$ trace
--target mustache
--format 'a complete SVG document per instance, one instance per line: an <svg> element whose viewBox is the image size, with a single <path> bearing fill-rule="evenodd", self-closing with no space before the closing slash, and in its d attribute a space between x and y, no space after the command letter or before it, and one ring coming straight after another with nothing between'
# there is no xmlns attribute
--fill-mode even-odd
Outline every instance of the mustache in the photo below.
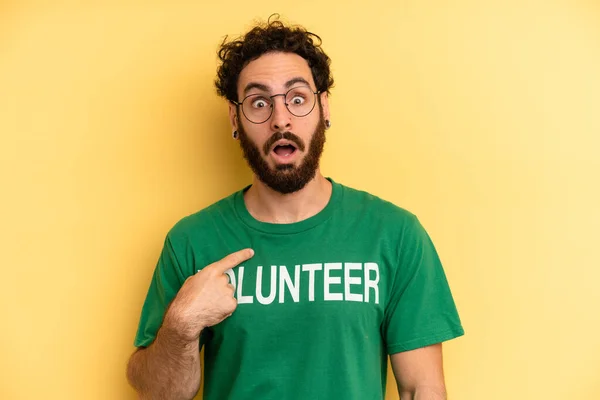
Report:
<svg viewBox="0 0 600 400"><path fill-rule="evenodd" d="M304 143L301 138L289 131L283 132L276 132L267 140L263 146L263 151L265 155L268 155L272 146L278 141L283 139L288 140L294 143L300 151L304 151L305 147Z"/></svg>

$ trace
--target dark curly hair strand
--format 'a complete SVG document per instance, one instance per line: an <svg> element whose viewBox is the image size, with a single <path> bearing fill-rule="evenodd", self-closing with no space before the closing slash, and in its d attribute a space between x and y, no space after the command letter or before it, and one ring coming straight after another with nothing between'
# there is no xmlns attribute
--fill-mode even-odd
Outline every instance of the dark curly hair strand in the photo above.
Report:
<svg viewBox="0 0 600 400"><path fill-rule="evenodd" d="M228 42L228 36L223 41L217 54L222 64L218 68L215 83L218 94L230 101L237 101L237 85L239 76L243 68L250 62L269 52L287 52L297 54L305 59L310 67L317 90L321 92L329 92L334 83L330 68L331 61L321 48L322 41L320 37L300 26L287 26L277 19L279 15L274 15L276 20L271 20L272 15L268 21L257 25L239 39Z"/></svg>

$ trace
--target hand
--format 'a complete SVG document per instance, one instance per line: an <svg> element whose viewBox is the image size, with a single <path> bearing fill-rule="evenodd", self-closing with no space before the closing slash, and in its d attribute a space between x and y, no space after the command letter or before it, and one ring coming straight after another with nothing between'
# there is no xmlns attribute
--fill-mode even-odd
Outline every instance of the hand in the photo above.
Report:
<svg viewBox="0 0 600 400"><path fill-rule="evenodd" d="M175 331L183 339L189 341L198 340L201 332L204 328L216 325L231 315L237 307L237 301L234 297L234 287L229 282L229 278L224 272L253 257L254 253L253 249L244 249L233 253L218 261L207 266L194 275L189 277L184 283L166 313L164 325Z"/></svg>

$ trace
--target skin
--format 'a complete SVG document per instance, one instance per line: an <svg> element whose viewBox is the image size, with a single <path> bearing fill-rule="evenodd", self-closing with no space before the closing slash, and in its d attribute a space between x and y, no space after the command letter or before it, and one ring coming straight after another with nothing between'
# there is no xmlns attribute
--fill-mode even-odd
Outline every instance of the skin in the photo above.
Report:
<svg viewBox="0 0 600 400"><path fill-rule="evenodd" d="M226 271L253 257L254 253L252 249L244 249L227 256L221 260L207 266L186 280L167 310L162 324L153 343L145 348L139 348L130 358L127 369L127 378L141 399L192 399L199 390L201 373L200 368L200 359L199 338L203 329L217 324L232 314L238 305L234 295L234 289L227 278Z"/></svg>
<svg viewBox="0 0 600 400"><path fill-rule="evenodd" d="M392 367L397 384L398 390L402 400L443 400L447 399L443 369L442 344L438 344L409 351L394 354L390 356Z"/></svg>
<svg viewBox="0 0 600 400"><path fill-rule="evenodd" d="M252 186L245 195L246 207L256 219L266 222L277 223L290 223L299 221L314 215L324 208L328 201L331 193L331 186L318 169L314 179L299 192L285 195L275 192L255 177ZM391 355L391 361L399 392L404 400L439 400L446 399L444 382L441 344ZM259 83L269 88L271 94L284 93L288 90L285 84L296 77L301 77L307 80L312 88L316 89L308 63L301 57L295 54L283 53L273 53L264 55L251 63L241 72L238 82L238 100L257 90L243 91L250 83ZM289 130L302 138L307 144L320 116L314 111L306 117L298 118L289 113L282 97L276 97L274 110L270 120L262 124L252 124L243 117L238 118L238 108L230 103L229 110L230 120L233 130L239 130L239 123L243 124L243 128L248 135L260 148L274 132ZM330 119L330 114L327 93L321 93L321 102L325 119ZM276 161L268 155L265 159L271 168L275 168ZM296 164L302 161L301 157Z"/></svg>
<svg viewBox="0 0 600 400"><path fill-rule="evenodd" d="M271 189L254 176L252 186L245 194L245 203L251 215L259 221L275 223L291 223L300 221L316 214L324 208L328 202L331 194L331 183L325 179L318 168L314 178L300 191L284 195ZM242 71L238 80L238 99L243 99L246 95L258 92L255 88L247 92L243 90L251 83L259 83L267 87L272 94L284 93L288 90L286 83L299 76L307 81L315 92L316 88L308 63L299 55L287 53L267 53L247 65ZM229 117L233 130L239 130L239 124L243 124L243 129L251 140L260 148L276 132L290 131L301 138L304 143L308 144L319 120L318 106L306 117L295 117L286 109L282 95L274 99L274 110L270 119L262 124L252 124L242 115L238 115L238 109L236 105L229 103ZM325 119L330 119L329 105L327 93L321 93L320 98ZM297 150L294 164L299 165L308 150L307 145L304 151ZM275 169L277 164L273 156L264 157L270 168Z"/></svg>
<svg viewBox="0 0 600 400"><path fill-rule="evenodd" d="M188 278L167 310L156 339L149 347L138 349L130 358L127 374L129 381L139 394L141 399L192 399L200 387L200 366L198 340L203 329L217 324L232 315L237 306L233 286L229 284L225 271L238 265L254 255L252 249L243 249L207 266L198 273ZM294 223L315 215L327 205L332 191L331 183L317 170L314 177L301 190L288 194L278 193L263 183L254 175L252 187L245 193L245 203L251 215L258 220L273 223ZM399 392L404 400L446 400L442 361L441 344L391 355L391 361ZM266 87L271 94L285 93L289 89L286 85L293 79L301 77L316 91L314 81L308 63L298 55L286 53L268 53L249 63L241 72L238 82L238 100L253 92L244 90L249 84L258 83ZM252 124L242 115L238 115L238 108L233 104L229 103L229 117L233 130L240 130L240 124L250 139L260 148L276 132L291 131L306 144L304 151L297 150L293 162L297 167L303 160L320 117L317 106L308 116L298 118L289 113L282 97L278 95L275 99L274 111L270 119L262 124ZM330 114L327 93L320 93L323 117L330 120ZM271 153L263 156L270 168L276 169L277 160Z"/></svg>

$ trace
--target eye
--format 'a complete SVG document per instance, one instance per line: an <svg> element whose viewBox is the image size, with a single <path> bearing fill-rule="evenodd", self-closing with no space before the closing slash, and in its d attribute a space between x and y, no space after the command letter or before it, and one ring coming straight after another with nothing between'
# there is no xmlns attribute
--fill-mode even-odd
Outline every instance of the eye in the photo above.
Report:
<svg viewBox="0 0 600 400"><path fill-rule="evenodd" d="M295 105L302 105L305 101L305 97L301 95L297 94L291 99L290 104Z"/></svg>
<svg viewBox="0 0 600 400"><path fill-rule="evenodd" d="M270 106L269 105L269 101L264 98L255 98L251 103L252 108L259 109Z"/></svg>

